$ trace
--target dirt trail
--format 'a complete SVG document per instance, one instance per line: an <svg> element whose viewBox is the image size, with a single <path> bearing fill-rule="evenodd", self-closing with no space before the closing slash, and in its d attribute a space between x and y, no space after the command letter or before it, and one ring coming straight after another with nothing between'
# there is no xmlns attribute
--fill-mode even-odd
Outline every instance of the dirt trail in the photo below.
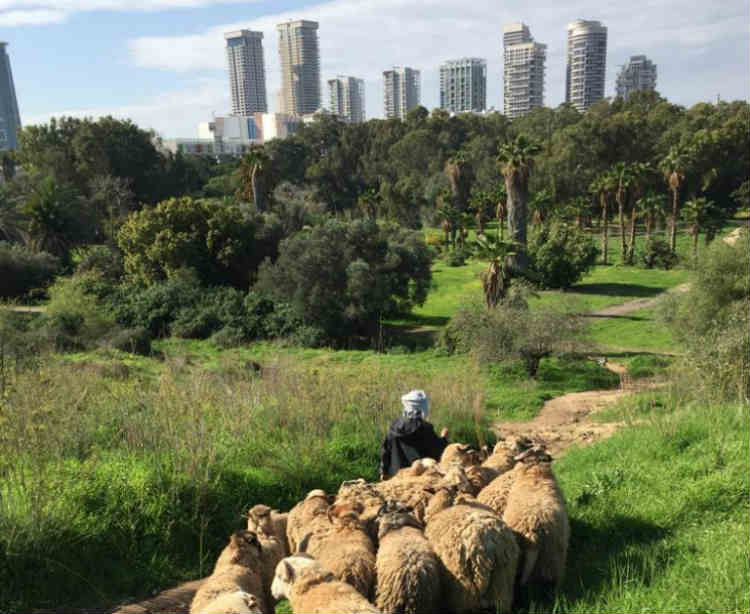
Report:
<svg viewBox="0 0 750 614"><path fill-rule="evenodd" d="M611 436L623 422L606 423L591 421L590 416L628 394L657 386L652 382L632 382L625 366L617 363L607 362L604 366L621 377L620 389L598 390L567 394L545 402L538 416L530 421L522 422L501 422L494 425L495 430L502 436L515 435L524 435L544 442L553 457L558 457L568 448L574 445L586 445Z"/></svg>
<svg viewBox="0 0 750 614"><path fill-rule="evenodd" d="M647 309L653 307L659 303L666 294L679 293L684 293L690 288L690 283L683 283L653 297L637 299L609 307L587 314L582 314L590 317L623 316L642 309Z"/></svg>

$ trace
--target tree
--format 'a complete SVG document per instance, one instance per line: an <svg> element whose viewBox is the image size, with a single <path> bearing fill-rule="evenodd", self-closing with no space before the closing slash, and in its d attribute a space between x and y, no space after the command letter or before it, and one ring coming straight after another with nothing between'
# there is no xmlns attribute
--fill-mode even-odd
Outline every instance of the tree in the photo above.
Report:
<svg viewBox="0 0 750 614"><path fill-rule="evenodd" d="M584 274L595 264L598 252L592 240L585 232L565 223L557 222L542 226L532 234L528 247L530 262L529 269L538 285L544 288L567 288L579 281Z"/></svg>
<svg viewBox="0 0 750 614"><path fill-rule="evenodd" d="M694 257L697 257L697 246L699 234L705 231L707 243L710 239L721 226L724 221L721 210L717 207L713 201L708 200L704 197L688 199L684 204L682 212L683 217L689 226L689 233L693 240L693 251Z"/></svg>
<svg viewBox="0 0 750 614"><path fill-rule="evenodd" d="M530 201L530 208L532 211L532 223L536 226L543 224L547 219L551 211L554 204L554 198L552 192L548 189L543 189L534 194Z"/></svg>
<svg viewBox="0 0 750 614"><path fill-rule="evenodd" d="M444 168L444 172L449 182L453 198L454 205L458 210L463 212L468 208L468 204L471 187L471 183L473 179L472 170L466 156L465 152L459 150L455 155L449 158L446 162Z"/></svg>
<svg viewBox="0 0 750 614"><path fill-rule="evenodd" d="M12 193L7 184L0 182L0 241L16 241L21 239L23 235L25 224L25 218L20 208L18 198Z"/></svg>
<svg viewBox="0 0 750 614"><path fill-rule="evenodd" d="M518 135L515 140L510 140L499 147L497 160L505 180L507 196L507 211L509 232L511 241L519 245L519 249L511 258L511 264L514 269L524 270L527 264L525 255L528 191L528 182L534 163L534 158L540 151L539 145L530 141L524 135Z"/></svg>
<svg viewBox="0 0 750 614"><path fill-rule="evenodd" d="M124 216L135 208L134 194L130 188L130 179L109 175L101 175L93 178L90 185L92 199L98 217L97 228L101 227L108 242L115 243L116 226ZM103 227L102 218L106 220L106 228Z"/></svg>
<svg viewBox="0 0 750 614"><path fill-rule="evenodd" d="M508 257L513 255L515 247L512 243L503 241L495 236L483 235L478 235L472 247L474 257L488 262L487 270L481 274L485 303L488 309L494 309L506 296L511 280L511 270L507 262Z"/></svg>
<svg viewBox="0 0 750 614"><path fill-rule="evenodd" d="M413 305L421 305L426 298L431 279L429 251L421 235L392 224L380 224L368 217L351 221L329 218L325 223L300 232L284 240L279 247L279 258L273 263L267 261L261 266L255 289L270 296L290 303L294 313L305 325L321 331L326 339L339 344L363 336L375 340L382 318L409 311Z"/></svg>
<svg viewBox="0 0 750 614"><path fill-rule="evenodd" d="M664 215L666 208L666 199L664 195L654 192L648 192L637 200L636 207L645 214L646 228L646 240L650 241L652 237L655 220Z"/></svg>
<svg viewBox="0 0 750 614"><path fill-rule="evenodd" d="M613 172L607 171L597 177L590 186L590 191L598 195L600 199L601 215L601 241L602 263L608 265L608 233L609 211L609 199L617 189L617 177Z"/></svg>
<svg viewBox="0 0 750 614"><path fill-rule="evenodd" d="M670 221L670 233L669 244L673 254L676 248L676 235L677 221L679 214L679 191L685 179L686 173L691 162L692 152L688 148L680 146L673 146L665 157L660 162L660 167L671 192L672 192L672 207Z"/></svg>
<svg viewBox="0 0 750 614"><path fill-rule="evenodd" d="M238 192L238 198L248 200L252 200L255 204L257 211L265 211L265 186L263 186L264 173L268 170L270 159L261 145L252 148L244 157L241 163L239 171L240 177L240 188Z"/></svg>
<svg viewBox="0 0 750 614"><path fill-rule="evenodd" d="M633 180L631 165L624 162L617 162L611 171L615 175L617 182L617 187L615 191L615 197L618 207L618 218L620 234L621 252L621 259L624 264L626 260L627 244L625 230L624 214L625 202L627 191Z"/></svg>

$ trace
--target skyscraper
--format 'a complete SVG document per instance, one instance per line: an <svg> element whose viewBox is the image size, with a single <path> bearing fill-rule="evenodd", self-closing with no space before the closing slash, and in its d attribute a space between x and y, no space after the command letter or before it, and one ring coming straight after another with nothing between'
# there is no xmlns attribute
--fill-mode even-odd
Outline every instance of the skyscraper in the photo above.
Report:
<svg viewBox="0 0 750 614"><path fill-rule="evenodd" d="M386 119L393 118L405 119L409 110L420 104L420 71L405 67L395 67L391 70L384 71L384 112Z"/></svg>
<svg viewBox="0 0 750 614"><path fill-rule="evenodd" d="M657 66L644 55L636 55L630 57L629 62L622 67L617 77L616 84L616 90L617 96L621 97L626 101L634 91L641 90L652 90L656 88L657 70Z"/></svg>
<svg viewBox="0 0 750 614"><path fill-rule="evenodd" d="M440 108L457 113L461 112L482 111L486 109L486 61L478 58L464 58L460 59L447 61L440 66Z"/></svg>
<svg viewBox="0 0 750 614"><path fill-rule="evenodd" d="M311 114L321 108L321 91L319 45L318 40L318 23L313 21L299 20L286 22L276 26L279 33L279 49L281 64L281 88L280 111L292 115Z"/></svg>
<svg viewBox="0 0 750 614"><path fill-rule="evenodd" d="M568 25L567 51L566 88L566 100L582 113L590 106L604 97L607 41L607 28L598 21L579 20Z"/></svg>
<svg viewBox="0 0 750 614"><path fill-rule="evenodd" d="M337 78L328 80L329 98L329 104L331 112L347 122L356 123L365 121L365 99L364 80L349 76L338 76Z"/></svg>
<svg viewBox="0 0 750 614"><path fill-rule="evenodd" d="M17 149L17 133L21 126L20 118L9 58L6 49L7 42L0 42L0 151Z"/></svg>
<svg viewBox="0 0 750 614"><path fill-rule="evenodd" d="M546 45L534 41L530 34L528 26L522 23L504 25L503 42L504 50L503 54L504 66L503 78L504 88L504 114L510 118L519 117L536 107L541 107L544 103L544 87L546 52Z"/></svg>
<svg viewBox="0 0 750 614"><path fill-rule="evenodd" d="M225 33L227 55L232 105L232 114L246 117L258 112L267 112L267 103L264 62L262 41L263 33L246 30L239 30Z"/></svg>

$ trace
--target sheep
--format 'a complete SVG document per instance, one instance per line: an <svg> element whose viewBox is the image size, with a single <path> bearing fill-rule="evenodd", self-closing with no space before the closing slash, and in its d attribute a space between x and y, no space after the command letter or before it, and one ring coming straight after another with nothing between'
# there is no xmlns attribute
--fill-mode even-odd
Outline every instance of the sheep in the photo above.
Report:
<svg viewBox="0 0 750 614"><path fill-rule="evenodd" d="M290 553L296 551L302 538L310 532L312 542L316 542L330 531L332 527L327 515L329 504L326 493L322 490L318 489L309 492L304 500L296 505L289 513L287 521L287 540Z"/></svg>
<svg viewBox="0 0 750 614"><path fill-rule="evenodd" d="M441 563L424 535L422 524L410 513L412 509L397 502L389 502L380 509L378 520L378 531L379 547L376 560L377 578L376 605L381 611L399 614L430 614L440 610L442 598L441 583Z"/></svg>
<svg viewBox="0 0 750 614"><path fill-rule="evenodd" d="M444 477L444 470L435 462L430 462L425 459L418 459L410 467L400 470L393 478L378 483L374 485L384 500L393 501L399 501L403 504L412 507L416 510L423 509L436 486Z"/></svg>
<svg viewBox="0 0 750 614"><path fill-rule="evenodd" d="M451 465L456 464L463 466L478 465L481 461L481 456L479 452L468 445L459 443L455 443L447 445L443 452L439 464L444 469L448 469Z"/></svg>
<svg viewBox="0 0 750 614"><path fill-rule="evenodd" d="M513 471L515 476L503 515L504 521L516 535L521 551L521 570L519 576L519 584L524 585L531 581L546 584L558 588L563 578L570 534L569 519L565 500L550 466L552 458L541 446L536 446L515 457L520 462Z"/></svg>
<svg viewBox="0 0 750 614"><path fill-rule="evenodd" d="M506 508L508 496L512 488L517 475L517 467L500 475L481 490L477 496L478 501L488 506L499 515L502 516Z"/></svg>
<svg viewBox="0 0 750 614"><path fill-rule="evenodd" d="M260 608L256 597L243 591L237 591L230 593L224 593L210 602L201 610L201 614L262 614L263 612Z"/></svg>
<svg viewBox="0 0 750 614"><path fill-rule="evenodd" d="M364 596L369 598L373 597L376 580L376 569L375 546L360 520L359 515L363 508L360 503L353 504L337 504L328 509L328 517L334 529L312 549L312 543L309 552L316 557L323 567L334 574L337 579L346 582L355 588Z"/></svg>
<svg viewBox="0 0 750 614"><path fill-rule="evenodd" d="M491 454L482 462L482 466L495 470L498 475L502 474L512 469L515 464L514 457L530 447L532 444L531 440L526 437L508 437L496 443Z"/></svg>
<svg viewBox="0 0 750 614"><path fill-rule="evenodd" d="M431 501L426 512L427 522L425 536L442 562L444 594L444 601L448 611L460 613L477 611L487 608L500 612L509 612L513 599L513 592L519 557L519 548L513 534L500 517L490 509L475 500L470 496L449 488L441 488Z"/></svg>
<svg viewBox="0 0 750 614"><path fill-rule="evenodd" d="M263 562L261 545L256 534L251 531L244 530L235 532L217 560L212 574L203 582L193 598L190 608L190 614L201 614L208 611L215 611L215 600L224 599L227 594L243 591L256 599L256 607L265 614L269 614L273 611L270 600L270 594L264 590L261 572Z"/></svg>
<svg viewBox="0 0 750 614"><path fill-rule="evenodd" d="M346 583L335 579L332 573L324 568L321 563L303 552L297 552L293 556L285 558L278 564L272 586L273 597L278 600L286 598L290 601L293 611L315 614L341 613L376 614L380 611L353 587Z"/></svg>
<svg viewBox="0 0 750 614"><path fill-rule="evenodd" d="M263 565L261 569L264 587L268 592L273 578L276 566L280 560L287 556L283 543L275 533L276 529L273 523L272 510L265 505L259 504L249 509L248 516L248 530L255 532L261 545Z"/></svg>
<svg viewBox="0 0 750 614"><path fill-rule="evenodd" d="M346 503L352 504L357 503L362 506L362 510L360 514L360 519L373 541L377 539L377 528L375 522L378 512L385 502L384 498L375 486L375 485L367 483L364 479L345 481L341 484L334 503L338 505Z"/></svg>

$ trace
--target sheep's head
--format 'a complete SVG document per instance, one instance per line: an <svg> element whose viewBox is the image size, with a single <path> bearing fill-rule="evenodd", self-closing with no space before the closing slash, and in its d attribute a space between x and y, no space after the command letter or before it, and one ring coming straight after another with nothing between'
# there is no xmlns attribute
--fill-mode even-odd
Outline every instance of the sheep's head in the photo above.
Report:
<svg viewBox="0 0 750 614"><path fill-rule="evenodd" d="M360 516L364 510L363 504L357 502L352 503L342 503L331 506L328 510L328 519L335 526L346 526L354 528L363 528Z"/></svg>
<svg viewBox="0 0 750 614"><path fill-rule="evenodd" d="M295 554L280 561L276 567L271 589L274 599L279 600L289 597L290 591L295 582L304 571L308 569L318 569L322 571L322 566L315 559L304 553L295 553Z"/></svg>
<svg viewBox="0 0 750 614"><path fill-rule="evenodd" d="M546 450L546 448L542 445L537 444L525 450L514 457L514 461L529 464L535 464L548 463L553 460L550 454Z"/></svg>
<svg viewBox="0 0 750 614"><path fill-rule="evenodd" d="M324 490L320 489L311 490L306 496L305 501L317 498L322 498L327 500L327 496Z"/></svg>
<svg viewBox="0 0 750 614"><path fill-rule="evenodd" d="M229 544L227 547L231 554L230 559L232 563L241 565L251 568L258 565L262 554L262 547L255 532L248 530L241 530L232 534Z"/></svg>
<svg viewBox="0 0 750 614"><path fill-rule="evenodd" d="M448 445L443 452L440 462L443 466L457 464L463 466L467 466L479 464L480 460L480 453L467 444L454 443Z"/></svg>
<svg viewBox="0 0 750 614"><path fill-rule="evenodd" d="M269 536L273 534L273 526L271 516L271 508L262 504L258 504L249 509L248 516L248 530L259 532Z"/></svg>
<svg viewBox="0 0 750 614"><path fill-rule="evenodd" d="M406 526L411 526L420 529L424 527L416 518L413 513L414 509L410 506L405 505L399 501L395 500L389 500L379 508L376 520L378 528L378 540L382 539L388 532L396 530Z"/></svg>

